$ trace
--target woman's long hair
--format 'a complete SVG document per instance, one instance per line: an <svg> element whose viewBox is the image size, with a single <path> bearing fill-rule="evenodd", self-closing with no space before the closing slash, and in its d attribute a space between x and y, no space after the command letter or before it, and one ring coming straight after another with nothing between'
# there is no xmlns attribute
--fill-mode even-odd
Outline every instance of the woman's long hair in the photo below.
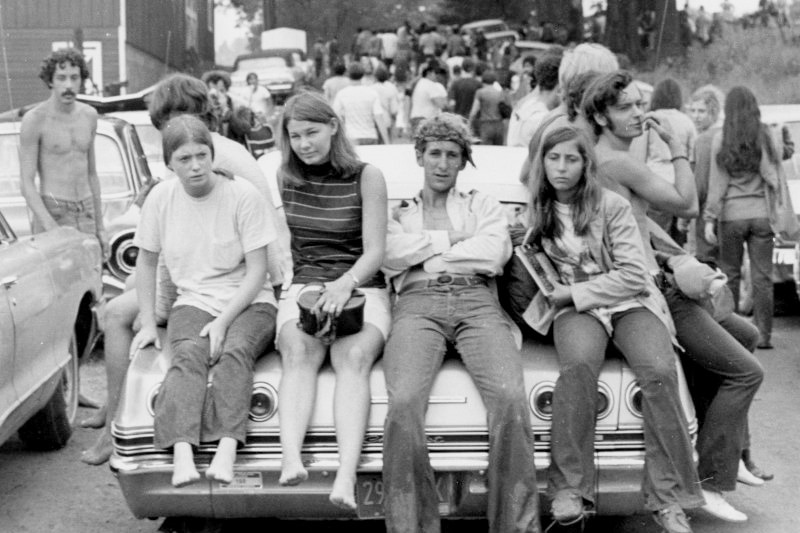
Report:
<svg viewBox="0 0 800 533"><path fill-rule="evenodd" d="M673 109L680 110L683 105L683 100L682 91L679 83L672 78L666 78L655 85L651 100L650 109L653 111L663 109Z"/></svg>
<svg viewBox="0 0 800 533"><path fill-rule="evenodd" d="M335 170L345 176L359 171L361 163L351 143L346 137L343 123L323 96L307 91L293 96L286 102L281 123L280 143L282 152L282 164L280 170L281 178L295 185L301 185L305 180L303 170L304 165L292 149L288 131L288 124L290 120L306 121L324 124L330 124L335 120L338 126L331 139L330 156L330 162Z"/></svg>
<svg viewBox="0 0 800 533"><path fill-rule="evenodd" d="M736 86L727 94L725 101L725 117L723 127L722 145L717 155L717 163L729 173L740 171L758 172L762 155L762 149L766 148L768 156L773 162L777 162L778 158L772 145L768 130L761 122L760 111L755 97L751 91L745 87Z"/></svg>
<svg viewBox="0 0 800 533"><path fill-rule="evenodd" d="M572 205L573 226L577 235L585 235L592 219L595 215L599 206L601 197L601 188L596 179L596 159L592 143L584 132L572 126L567 126L554 129L543 136L541 147L534 158L529 178L530 195L529 208L530 226L533 230L532 235L534 242L542 237L556 238L561 236L563 228L557 216L554 204L557 200L556 192L548 180L545 172L544 159L549 151L560 143L573 140L577 141L578 149L584 161L583 176L579 181Z"/></svg>

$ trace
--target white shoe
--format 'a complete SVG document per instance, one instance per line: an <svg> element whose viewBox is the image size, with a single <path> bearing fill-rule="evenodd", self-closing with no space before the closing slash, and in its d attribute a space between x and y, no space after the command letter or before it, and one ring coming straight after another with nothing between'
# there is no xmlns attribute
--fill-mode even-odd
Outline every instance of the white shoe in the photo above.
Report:
<svg viewBox="0 0 800 533"><path fill-rule="evenodd" d="M743 460L739 461L737 476L737 481L744 484L752 486L760 486L764 485L765 481L761 478L756 476L749 471L746 466Z"/></svg>
<svg viewBox="0 0 800 533"><path fill-rule="evenodd" d="M726 501L720 492L705 490L703 488L702 492L706 502L702 507L704 511L722 520L730 522L743 522L747 521L747 516L743 513L737 510Z"/></svg>

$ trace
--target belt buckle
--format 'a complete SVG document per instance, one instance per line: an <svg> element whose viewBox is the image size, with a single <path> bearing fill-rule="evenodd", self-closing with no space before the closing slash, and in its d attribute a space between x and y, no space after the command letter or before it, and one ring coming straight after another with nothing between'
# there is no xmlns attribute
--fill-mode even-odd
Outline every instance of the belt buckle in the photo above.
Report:
<svg viewBox="0 0 800 533"><path fill-rule="evenodd" d="M452 284L455 278L451 275L447 274L441 274L443 275L439 275L436 279L436 283L439 285L448 285Z"/></svg>

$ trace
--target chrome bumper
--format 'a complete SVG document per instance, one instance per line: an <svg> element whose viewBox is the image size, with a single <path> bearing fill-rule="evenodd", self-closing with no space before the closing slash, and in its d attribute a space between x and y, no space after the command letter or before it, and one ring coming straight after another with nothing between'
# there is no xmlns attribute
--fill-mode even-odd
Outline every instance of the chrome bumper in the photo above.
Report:
<svg viewBox="0 0 800 533"><path fill-rule="evenodd" d="M328 499L339 463L335 454L306 455L305 462L310 478L300 485L288 487L279 485L281 459L279 455L267 457L239 455L235 469L238 478L245 481L235 487L205 480L180 488L171 486L172 463L170 454L124 457L114 454L110 461L111 470L117 477L128 506L136 517L190 516L228 518L270 517L313 519L357 519L356 513L343 510L331 504ZM634 514L642 509L643 499L640 491L644 460L644 450L596 453L597 479L597 513L607 515ZM456 518L485 517L487 498L486 470L488 466L488 453L431 453L431 464L436 472L452 472L456 487L448 510L443 514ZM536 452L535 457L538 485L544 509L549 460L549 452ZM358 473L372 474L381 472L383 464L380 454L364 454ZM210 461L210 455L202 454L195 458L202 476Z"/></svg>

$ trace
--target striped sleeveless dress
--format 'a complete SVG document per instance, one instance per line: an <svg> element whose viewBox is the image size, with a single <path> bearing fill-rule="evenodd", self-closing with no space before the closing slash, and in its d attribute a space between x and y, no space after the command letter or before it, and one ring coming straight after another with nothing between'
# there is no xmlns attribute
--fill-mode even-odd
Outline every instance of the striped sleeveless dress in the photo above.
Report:
<svg viewBox="0 0 800 533"><path fill-rule="evenodd" d="M291 248L294 265L293 283L302 284L316 281L321 282L333 281L348 271L363 253L361 175L364 165L351 175L344 176L335 170L329 162L321 165L304 165L304 184L295 185L287 181L283 183L282 197L284 209L291 234ZM364 281L361 286L382 288L386 286L383 274L379 271L370 279Z"/></svg>

